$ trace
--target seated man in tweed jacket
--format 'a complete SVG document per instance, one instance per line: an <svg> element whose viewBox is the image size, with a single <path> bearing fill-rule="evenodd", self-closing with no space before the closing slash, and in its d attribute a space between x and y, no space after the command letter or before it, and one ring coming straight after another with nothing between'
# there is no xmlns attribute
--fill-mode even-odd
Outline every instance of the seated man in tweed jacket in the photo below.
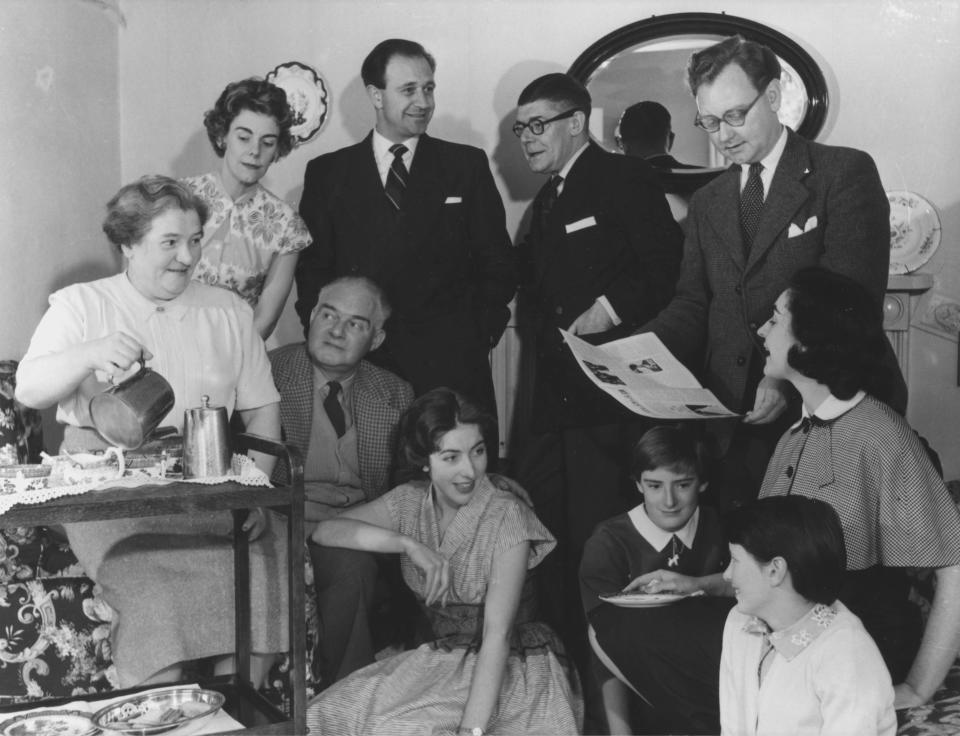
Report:
<svg viewBox="0 0 960 736"><path fill-rule="evenodd" d="M367 278L344 276L323 287L311 316L307 342L280 347L270 353L275 384L281 396L280 409L285 439L299 448L304 459L307 539L317 521L336 514L344 508L375 498L388 490L395 435L399 417L413 399L412 387L397 376L364 360L365 355L383 342L390 308L380 288ZM320 620L320 664L323 687L373 661L373 645L368 616L377 575L377 561L368 553L309 544Z"/></svg>

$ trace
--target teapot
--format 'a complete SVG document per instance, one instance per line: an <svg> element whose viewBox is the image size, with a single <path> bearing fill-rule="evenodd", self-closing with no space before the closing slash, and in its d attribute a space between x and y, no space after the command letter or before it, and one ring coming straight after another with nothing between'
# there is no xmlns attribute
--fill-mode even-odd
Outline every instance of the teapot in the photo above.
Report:
<svg viewBox="0 0 960 736"><path fill-rule="evenodd" d="M183 479L191 479L226 476L230 473L232 456L227 411L223 406L209 406L209 396L203 395L201 399L201 406L186 410L184 415L183 464Z"/></svg>
<svg viewBox="0 0 960 736"><path fill-rule="evenodd" d="M162 375L147 367L141 357L139 371L91 399L89 409L93 423L100 435L111 444L126 450L138 449L173 407L175 399L174 392L170 384Z"/></svg>

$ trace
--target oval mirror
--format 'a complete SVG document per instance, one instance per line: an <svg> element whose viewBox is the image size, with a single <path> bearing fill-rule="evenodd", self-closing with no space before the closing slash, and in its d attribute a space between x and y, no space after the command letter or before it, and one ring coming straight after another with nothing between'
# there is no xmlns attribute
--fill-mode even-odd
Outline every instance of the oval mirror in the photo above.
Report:
<svg viewBox="0 0 960 736"><path fill-rule="evenodd" d="M593 100L590 128L593 138L608 151L620 152L617 137L619 120L624 110L635 103L646 100L658 102L670 112L674 140L670 153L678 161L694 168L673 168L659 170L665 190L670 193L689 194L712 178L727 165L710 143L708 135L692 123L698 110L685 84L685 68L691 54L735 33L766 45L777 54L783 67L782 84L784 101L780 110L780 120L805 138L814 139L825 122L828 101L826 85L822 72L811 56L794 41L781 33L754 21L724 14L704 13L679 13L653 17L624 26L595 42L574 61L568 72L585 84Z"/></svg>

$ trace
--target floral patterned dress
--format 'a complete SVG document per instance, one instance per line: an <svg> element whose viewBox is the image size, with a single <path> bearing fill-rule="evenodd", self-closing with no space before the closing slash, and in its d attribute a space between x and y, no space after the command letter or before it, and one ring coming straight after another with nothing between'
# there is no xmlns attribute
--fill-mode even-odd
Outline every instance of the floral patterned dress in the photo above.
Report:
<svg viewBox="0 0 960 736"><path fill-rule="evenodd" d="M193 274L194 280L232 290L254 308L259 300L269 268L276 256L299 252L311 244L310 235L304 222L291 206L259 184L235 201L224 191L218 174L209 173L183 180L209 207L208 219L205 224L201 255Z"/></svg>
<svg viewBox="0 0 960 736"><path fill-rule="evenodd" d="M511 480L490 475L475 491L469 502L459 510L441 539L429 487L423 482L399 486L372 503L385 505L398 531L417 539L449 559L452 576L451 600L444 608L436 604L425 609L436 640L364 667L331 686L309 704L307 717L312 733L365 736L379 734L394 736L455 733L462 717L478 656L483 627L483 605L494 560L501 553L526 540L530 545L528 570L538 565L556 543L519 495L523 493ZM577 682L556 635L544 624L532 620L531 591L527 585L520 603L496 710L485 732L489 734L578 734L582 726L582 705ZM424 578L406 556L400 559L404 580L423 604Z"/></svg>

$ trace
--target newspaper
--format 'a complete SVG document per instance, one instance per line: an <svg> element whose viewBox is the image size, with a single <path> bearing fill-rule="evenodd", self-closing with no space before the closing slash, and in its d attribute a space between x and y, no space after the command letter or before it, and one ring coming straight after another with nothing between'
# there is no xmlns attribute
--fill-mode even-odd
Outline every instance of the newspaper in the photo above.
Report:
<svg viewBox="0 0 960 736"><path fill-rule="evenodd" d="M691 372L676 359L654 333L642 333L598 346L593 345L562 329L562 335L584 373L599 387L635 413L648 417L666 419L705 419L740 416L724 407L712 392L702 387Z"/></svg>

